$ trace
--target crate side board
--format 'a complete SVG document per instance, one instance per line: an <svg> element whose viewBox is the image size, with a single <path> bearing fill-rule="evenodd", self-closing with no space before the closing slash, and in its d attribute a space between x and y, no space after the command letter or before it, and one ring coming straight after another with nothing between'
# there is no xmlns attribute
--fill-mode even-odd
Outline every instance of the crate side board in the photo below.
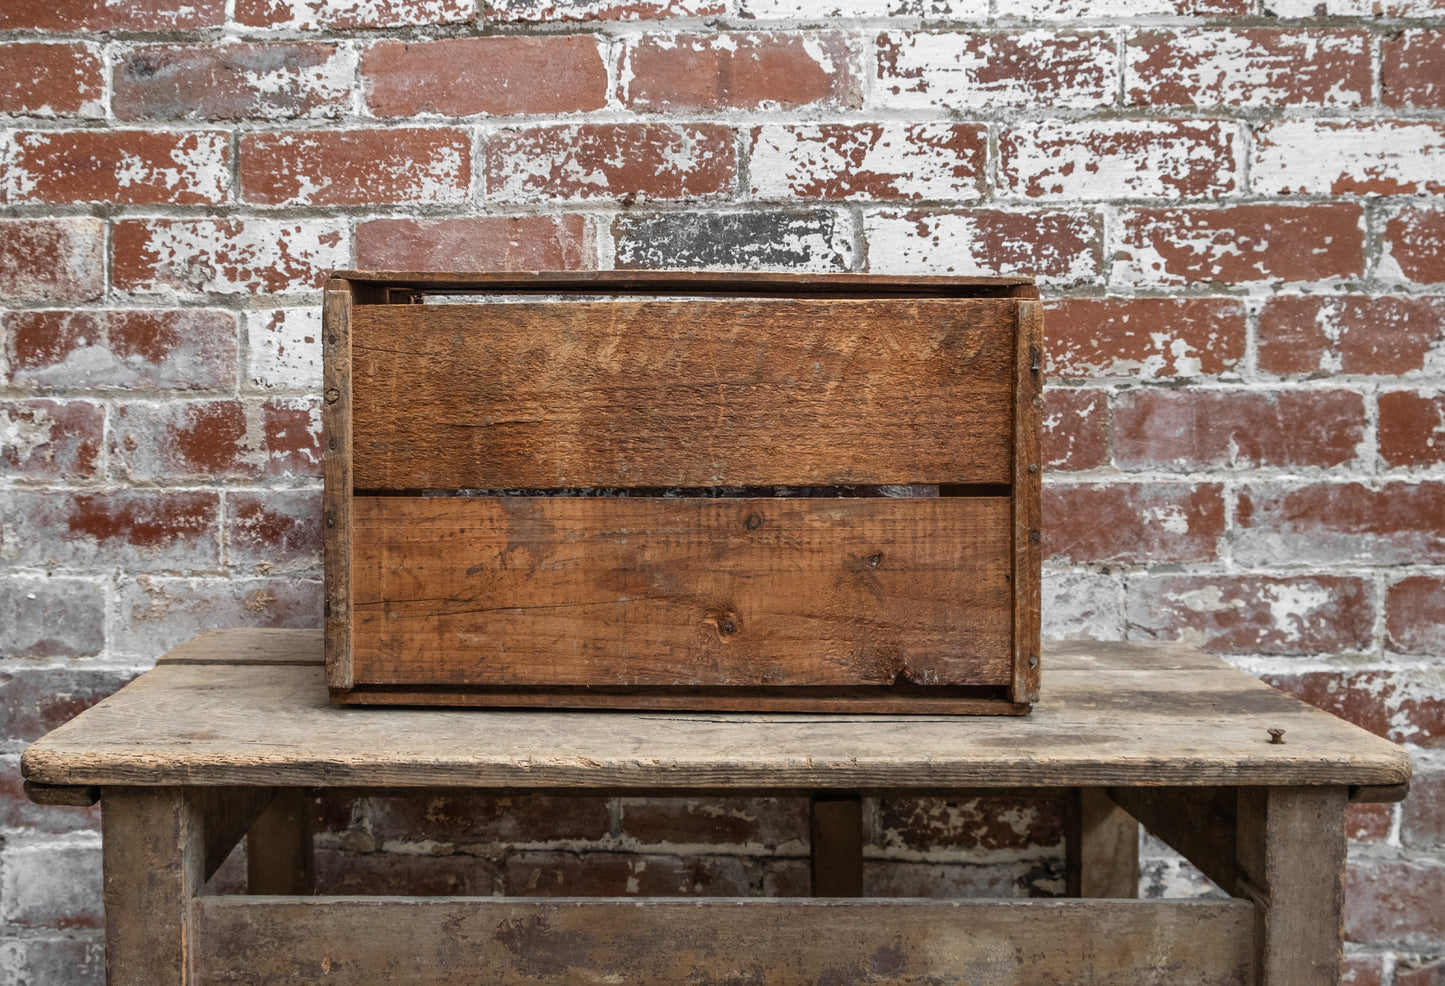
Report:
<svg viewBox="0 0 1445 986"><path fill-rule="evenodd" d="M1010 698L1019 703L1038 702L1041 672L1041 475L1042 467L1041 444L1043 331L1043 305L1038 300L1019 300L1017 304L1015 383L1013 396L1012 503L1013 588L1012 619L1014 677Z"/></svg>
<svg viewBox="0 0 1445 986"><path fill-rule="evenodd" d="M351 320L355 288L345 279L333 278L326 284L322 315L323 391L322 413L323 446L323 540L325 657L328 683L334 688L347 688L352 684L351 659L351 515L353 486L351 424Z"/></svg>

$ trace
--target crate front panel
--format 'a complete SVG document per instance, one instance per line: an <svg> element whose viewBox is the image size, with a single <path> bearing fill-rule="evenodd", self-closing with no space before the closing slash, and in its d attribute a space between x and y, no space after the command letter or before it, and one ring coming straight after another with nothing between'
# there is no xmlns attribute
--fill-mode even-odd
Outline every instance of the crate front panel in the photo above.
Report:
<svg viewBox="0 0 1445 986"><path fill-rule="evenodd" d="M353 667L355 685L452 686L775 686L1006 685L1012 677L1010 500L1002 496L928 499L430 497L362 496L354 500L352 521Z"/></svg>
<svg viewBox="0 0 1445 986"><path fill-rule="evenodd" d="M944 483L1009 484L1012 478L1016 302L1012 299L716 299L415 305L358 305L351 311L351 403L353 487L358 491Z"/></svg>

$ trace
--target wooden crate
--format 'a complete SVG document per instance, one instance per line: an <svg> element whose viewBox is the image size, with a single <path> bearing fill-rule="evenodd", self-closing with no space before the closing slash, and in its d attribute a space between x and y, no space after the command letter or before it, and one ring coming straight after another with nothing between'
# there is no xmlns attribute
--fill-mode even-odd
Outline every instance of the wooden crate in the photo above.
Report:
<svg viewBox="0 0 1445 986"><path fill-rule="evenodd" d="M624 272L459 275L341 272L327 284L324 311L326 679L338 703L806 711L1024 713L1037 698L1039 678L1039 446L1042 308L1030 279ZM877 487L902 485L938 495L879 496Z"/></svg>

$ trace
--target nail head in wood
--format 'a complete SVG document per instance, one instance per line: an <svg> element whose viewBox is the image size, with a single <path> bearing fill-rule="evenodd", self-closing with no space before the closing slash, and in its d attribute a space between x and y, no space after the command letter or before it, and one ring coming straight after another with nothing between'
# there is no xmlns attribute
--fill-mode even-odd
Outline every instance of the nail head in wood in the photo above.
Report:
<svg viewBox="0 0 1445 986"><path fill-rule="evenodd" d="M1270 736L1270 744L1283 745L1285 742L1283 738L1285 730L1280 728L1268 728L1268 732Z"/></svg>
<svg viewBox="0 0 1445 986"><path fill-rule="evenodd" d="M330 388L325 393L325 399L328 404L335 404L339 399L340 395L338 390L334 388Z"/></svg>

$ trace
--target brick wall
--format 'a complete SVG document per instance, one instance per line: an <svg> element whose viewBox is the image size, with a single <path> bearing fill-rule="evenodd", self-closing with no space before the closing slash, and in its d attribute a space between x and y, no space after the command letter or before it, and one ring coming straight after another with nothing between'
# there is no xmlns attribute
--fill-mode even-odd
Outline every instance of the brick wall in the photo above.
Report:
<svg viewBox="0 0 1445 986"><path fill-rule="evenodd" d="M1049 300L1046 624L1052 635L1194 640L1291 691L1414 748L1419 776L1410 802L1352 813L1348 968L1357 986L1439 983L1445 941L1445 386L1445 4L1429 0L502 0L6 0L0 7L0 687L0 985L100 983L97 814L27 805L15 769L24 744L116 687L194 630L219 625L315 626L319 621L318 284L328 267L456 268L741 267L922 273L1036 273ZM441 795L416 805L384 800L322 803L321 876L328 887L429 892L793 893L805 879L806 825L799 801L497 803ZM1034 894L1060 891L1061 818L1056 804L923 801L869 804L869 883L878 893ZM1198 880L1151 841L1144 880L1153 892L1193 892Z"/></svg>

